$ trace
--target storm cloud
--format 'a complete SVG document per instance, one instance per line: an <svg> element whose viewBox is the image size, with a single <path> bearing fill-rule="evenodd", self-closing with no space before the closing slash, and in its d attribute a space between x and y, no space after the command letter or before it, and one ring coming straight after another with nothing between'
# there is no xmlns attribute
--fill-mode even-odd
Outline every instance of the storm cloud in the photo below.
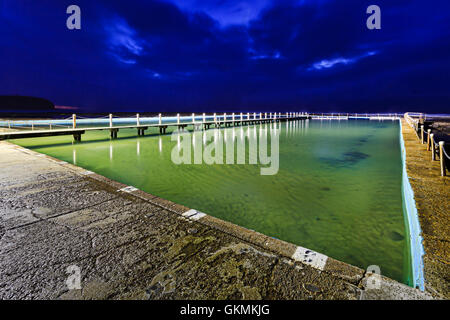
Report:
<svg viewBox="0 0 450 320"><path fill-rule="evenodd" d="M430 112L448 112L450 101L450 3L439 0L431 2L414 0L376 1L382 12L382 30L366 29L366 8L373 2L352 0L242 1L148 1L141 0L119 1L76 1L82 12L82 30L67 30L65 23L67 18L66 9L72 3L61 1L4 0L0 6L2 27L0 31L0 94L20 94L46 98L58 105L70 105L93 111L277 111L385 112L422 110Z"/></svg>

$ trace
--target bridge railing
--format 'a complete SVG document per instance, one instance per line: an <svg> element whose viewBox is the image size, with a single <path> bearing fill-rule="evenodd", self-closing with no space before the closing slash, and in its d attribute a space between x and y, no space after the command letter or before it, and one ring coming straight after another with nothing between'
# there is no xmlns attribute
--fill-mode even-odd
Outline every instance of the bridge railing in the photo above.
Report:
<svg viewBox="0 0 450 320"><path fill-rule="evenodd" d="M345 118L352 119L350 118L357 119L363 119L386 120L394 120L402 118L402 114L394 113L342 113L338 112L334 113L328 113L330 112L326 113L307 113L313 118L324 118L322 119L330 118L341 119Z"/></svg>
<svg viewBox="0 0 450 320"><path fill-rule="evenodd" d="M0 127L15 130L44 130L61 129L65 129L72 127L69 125L65 125L59 124L51 120L44 121L40 120L7 120L1 121L0 119Z"/></svg>
<svg viewBox="0 0 450 320"><path fill-rule="evenodd" d="M266 119L279 119L298 116L305 116L307 113L293 112L247 112L245 113L205 113L199 114L193 113L188 116L181 116L180 114L163 116L161 113L156 116L142 117L139 113L132 116L127 116L110 114L105 116L95 117L87 117L75 114L71 116L62 119L42 120L0 120L0 127L18 130L53 130L60 129L79 128L91 126L105 127L106 128L121 125L173 125L187 123L200 123L210 121L214 122L233 121L259 120Z"/></svg>
<svg viewBox="0 0 450 320"><path fill-rule="evenodd" d="M86 117L81 115L73 114L72 116L60 119L44 120L0 120L0 127L19 130L51 130L75 128L79 128L92 126L105 127L112 127L116 125L154 125L177 124L203 122L240 121L264 119L281 119L289 117L303 116L316 118L329 119L335 119L364 118L376 120L393 120L398 118L400 114L390 113L379 113L375 114L363 113L318 113L296 112L244 112L242 113L208 113L194 114L181 116L180 114L172 115L165 115L159 114L155 116L140 116L140 114L127 115L127 116L111 114L97 117Z"/></svg>

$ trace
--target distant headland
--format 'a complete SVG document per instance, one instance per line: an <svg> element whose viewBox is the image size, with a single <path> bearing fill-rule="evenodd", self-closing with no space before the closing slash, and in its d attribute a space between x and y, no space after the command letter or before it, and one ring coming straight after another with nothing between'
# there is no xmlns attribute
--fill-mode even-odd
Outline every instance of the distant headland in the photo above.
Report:
<svg viewBox="0 0 450 320"><path fill-rule="evenodd" d="M48 100L43 98L27 96L13 95L0 95L0 112L24 113L27 112L50 112L55 111L55 106L52 102Z"/></svg>

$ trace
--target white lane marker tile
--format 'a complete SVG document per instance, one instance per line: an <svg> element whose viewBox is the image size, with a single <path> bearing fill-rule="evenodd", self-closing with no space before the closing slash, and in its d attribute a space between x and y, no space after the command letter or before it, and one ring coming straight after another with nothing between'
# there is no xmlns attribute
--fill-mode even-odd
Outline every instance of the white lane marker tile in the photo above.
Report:
<svg viewBox="0 0 450 320"><path fill-rule="evenodd" d="M183 217L193 220L198 220L206 216L206 214L201 212L194 209L191 209L182 214Z"/></svg>
<svg viewBox="0 0 450 320"><path fill-rule="evenodd" d="M292 257L293 260L301 262L309 265L317 269L322 270L323 270L326 264L328 258L327 256L305 248L298 246Z"/></svg>
<svg viewBox="0 0 450 320"><path fill-rule="evenodd" d="M121 189L117 190L118 191L126 192L129 193L135 191L139 190L138 189L132 186L128 186L126 187L125 187Z"/></svg>

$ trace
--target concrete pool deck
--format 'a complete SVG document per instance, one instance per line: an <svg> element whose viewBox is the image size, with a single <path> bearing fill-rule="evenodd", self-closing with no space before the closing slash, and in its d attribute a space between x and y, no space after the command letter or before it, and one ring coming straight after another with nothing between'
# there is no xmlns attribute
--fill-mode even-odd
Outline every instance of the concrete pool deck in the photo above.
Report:
<svg viewBox="0 0 450 320"><path fill-rule="evenodd" d="M431 293L435 296L450 299L450 225L449 221L450 203L450 180L448 176L441 177L440 172L440 165L439 161L431 161L431 152L427 150L426 144L421 144L414 130L402 118L402 133L404 141L406 154L406 168L410 183L413 190L421 228L425 253L423 258L424 266L425 290Z"/></svg>
<svg viewBox="0 0 450 320"><path fill-rule="evenodd" d="M431 295L384 277L377 277L358 268L286 242L263 235L132 188L70 164L7 142L0 142L0 299L353 299L432 299ZM70 274L66 269L71 266L77 266L81 272L81 289L68 289L66 282Z"/></svg>

